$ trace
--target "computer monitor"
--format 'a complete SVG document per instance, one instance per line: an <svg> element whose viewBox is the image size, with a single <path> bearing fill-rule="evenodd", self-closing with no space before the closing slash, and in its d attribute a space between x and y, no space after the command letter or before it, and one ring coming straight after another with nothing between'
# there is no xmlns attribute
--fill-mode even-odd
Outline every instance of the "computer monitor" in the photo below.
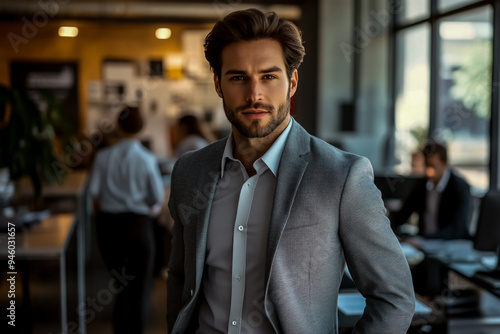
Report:
<svg viewBox="0 0 500 334"><path fill-rule="evenodd" d="M403 202L407 200L410 195L415 187L424 183L425 184L426 180L424 177L410 176L401 175L392 173L381 173L383 174L376 173L374 178L374 182L377 187L381 192L382 198L385 200L397 199Z"/></svg>
<svg viewBox="0 0 500 334"><path fill-rule="evenodd" d="M473 238L474 249L481 251L486 251L497 252L500 244L500 191L496 190L489 190L481 200L480 205L476 231Z"/></svg>
<svg viewBox="0 0 500 334"><path fill-rule="evenodd" d="M475 250L483 251L496 252L497 258L497 263L495 269L481 270L477 271L474 275L476 278L495 288L500 288L500 260L500 191L496 190L489 190L481 200L479 210L476 232L473 238L473 246Z"/></svg>

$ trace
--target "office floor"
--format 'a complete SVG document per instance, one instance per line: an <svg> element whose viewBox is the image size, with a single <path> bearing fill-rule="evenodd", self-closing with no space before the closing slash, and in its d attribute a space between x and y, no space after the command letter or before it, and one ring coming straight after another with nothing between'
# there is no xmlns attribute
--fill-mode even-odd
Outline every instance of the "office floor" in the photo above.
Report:
<svg viewBox="0 0 500 334"><path fill-rule="evenodd" d="M58 299L52 297L58 294L57 286L49 287L45 282L43 289L36 288L36 284L32 287L32 292L37 300L43 300L43 304L37 303L33 308L33 334L60 334ZM166 286L165 279L157 276L154 280L149 321L147 327L146 334L163 334L167 333L167 327L165 318L166 310ZM87 303L87 309L91 311L87 313L86 320L86 332L94 334L109 334L113 333L111 319L113 304L112 302L103 306L98 312L94 312L95 308L90 307ZM78 330L72 331L70 327L68 334L78 333ZM88 297L93 294L86 292ZM17 333L24 333L20 329ZM94 290L91 286L88 290Z"/></svg>
<svg viewBox="0 0 500 334"><path fill-rule="evenodd" d="M85 297L84 305L79 305L77 297L75 251L76 253L76 243L70 243L67 258L67 276L68 292L67 306L68 327L63 334L73 334L80 333L77 323L79 313L85 312L84 317L86 329L86 333L97 334L108 334L113 333L112 322L112 314L114 303L113 293L109 286L112 276L105 267L96 244L96 236L92 233L87 255L86 268ZM19 306L18 310L17 325L14 332L9 328L5 327L5 321L0 328L0 333L5 333L4 329L8 329L7 333L57 334L61 334L60 319L60 297L59 262L55 260L43 261L29 261L30 316L21 315L23 295L21 283L22 279L22 273L17 278L16 300ZM165 259L158 256L158 262L152 288L151 305L146 334L167 333L166 314L166 280L161 274L160 267L165 265ZM160 255L165 253L165 245L159 240L157 245ZM0 284L0 291L3 296L7 296L6 287ZM31 324L31 328L22 328L25 323ZM1 297L0 303L3 307L6 301ZM156 235L161 235L161 231L155 231Z"/></svg>

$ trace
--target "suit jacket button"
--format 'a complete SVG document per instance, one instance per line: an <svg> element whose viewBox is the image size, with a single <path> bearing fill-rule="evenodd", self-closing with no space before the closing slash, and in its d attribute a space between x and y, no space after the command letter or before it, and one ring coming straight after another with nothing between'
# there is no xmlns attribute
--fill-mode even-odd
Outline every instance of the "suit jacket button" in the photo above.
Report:
<svg viewBox="0 0 500 334"><path fill-rule="evenodd" d="M194 291L192 288L190 291L191 297L194 295Z"/></svg>

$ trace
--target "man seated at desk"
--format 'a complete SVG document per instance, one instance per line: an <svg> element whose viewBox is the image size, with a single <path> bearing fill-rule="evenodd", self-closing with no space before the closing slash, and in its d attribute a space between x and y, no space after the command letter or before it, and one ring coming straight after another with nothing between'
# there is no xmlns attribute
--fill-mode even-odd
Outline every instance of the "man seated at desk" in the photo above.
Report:
<svg viewBox="0 0 500 334"><path fill-rule="evenodd" d="M412 213L416 212L419 217L418 221L419 235L425 238L454 239L469 239L467 223L469 216L470 188L467 182L454 171L448 164L447 151L446 146L430 140L422 150L425 159L427 183L415 188L403 205L400 211L392 213L390 217L392 225L396 227L405 223Z"/></svg>

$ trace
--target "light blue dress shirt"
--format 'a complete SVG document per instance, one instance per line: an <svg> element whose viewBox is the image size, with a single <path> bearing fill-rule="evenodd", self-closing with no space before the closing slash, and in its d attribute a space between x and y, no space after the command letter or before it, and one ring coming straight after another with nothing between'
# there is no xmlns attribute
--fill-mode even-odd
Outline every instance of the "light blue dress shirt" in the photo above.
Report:
<svg viewBox="0 0 500 334"><path fill-rule="evenodd" d="M287 127L265 154L253 164L256 174L250 177L242 163L233 157L233 139L231 134L227 142L221 163L221 175L217 185L208 228L206 265L202 285L204 293L200 309L199 318L200 326L197 333L209 334L216 333L276 333L265 315L264 306L265 284L265 267L267 240L278 169L284 147L292 125L291 120Z"/></svg>
<svg viewBox="0 0 500 334"><path fill-rule="evenodd" d="M149 151L136 139L124 139L112 146L102 149L96 154L89 182L89 192L90 196L99 198L101 210L107 213L122 213L131 212L146 215L153 215L159 212L164 201L164 186L156 157Z"/></svg>

